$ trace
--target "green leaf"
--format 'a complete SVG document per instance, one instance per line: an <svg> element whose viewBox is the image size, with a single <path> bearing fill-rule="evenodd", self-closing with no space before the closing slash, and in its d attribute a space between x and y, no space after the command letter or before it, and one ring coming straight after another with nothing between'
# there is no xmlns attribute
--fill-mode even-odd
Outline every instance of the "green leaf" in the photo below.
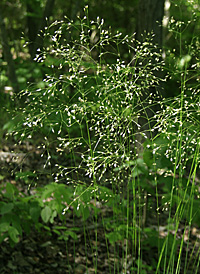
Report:
<svg viewBox="0 0 200 274"><path fill-rule="evenodd" d="M111 244L119 240L122 240L123 239L123 235L118 232L114 231L116 232L111 232L107 234L106 235L106 236L110 242Z"/></svg>
<svg viewBox="0 0 200 274"><path fill-rule="evenodd" d="M57 215L57 211L55 209L52 214L50 219L50 223L53 224L54 223L54 219Z"/></svg>
<svg viewBox="0 0 200 274"><path fill-rule="evenodd" d="M19 234L18 230L14 227L12 227L10 226L8 230L8 232L9 236L14 243L18 243L19 241Z"/></svg>
<svg viewBox="0 0 200 274"><path fill-rule="evenodd" d="M22 236L22 234L21 221L19 215L15 214L16 215L13 214L11 222L13 227L17 229L20 235Z"/></svg>
<svg viewBox="0 0 200 274"><path fill-rule="evenodd" d="M153 163L153 156L152 152L148 149L145 149L143 153L143 158L144 162L149 168L152 167Z"/></svg>
<svg viewBox="0 0 200 274"><path fill-rule="evenodd" d="M76 233L72 231L66 231L66 234L70 235L74 240L77 240L78 238Z"/></svg>
<svg viewBox="0 0 200 274"><path fill-rule="evenodd" d="M41 209L38 204L32 204L29 211L30 215L32 219L35 223L38 222L39 217L41 212Z"/></svg>
<svg viewBox="0 0 200 274"><path fill-rule="evenodd" d="M54 193L56 191L57 185L56 183L53 183L46 185L44 189L43 187L42 189L41 193L42 191L41 199L44 200L50 197L51 197L52 193Z"/></svg>
<svg viewBox="0 0 200 274"><path fill-rule="evenodd" d="M2 180L6 177L0 174L0 180Z"/></svg>
<svg viewBox="0 0 200 274"><path fill-rule="evenodd" d="M41 216L42 220L46 223L48 222L51 216L52 212L51 208L49 206L45 206L45 208L43 208L41 212Z"/></svg>
<svg viewBox="0 0 200 274"><path fill-rule="evenodd" d="M84 221L87 220L90 215L90 211L88 207L89 206L82 205L81 208L83 219Z"/></svg>
<svg viewBox="0 0 200 274"><path fill-rule="evenodd" d="M11 199L12 199L16 190L16 189L11 183L7 183L6 186L6 196Z"/></svg>
<svg viewBox="0 0 200 274"><path fill-rule="evenodd" d="M0 211L1 209L1 214L5 214L11 212L14 207L14 204L12 203L4 203L1 207Z"/></svg>
<svg viewBox="0 0 200 274"><path fill-rule="evenodd" d="M8 231L10 224L8 223L4 223L6 222L0 224L0 233L2 233Z"/></svg>

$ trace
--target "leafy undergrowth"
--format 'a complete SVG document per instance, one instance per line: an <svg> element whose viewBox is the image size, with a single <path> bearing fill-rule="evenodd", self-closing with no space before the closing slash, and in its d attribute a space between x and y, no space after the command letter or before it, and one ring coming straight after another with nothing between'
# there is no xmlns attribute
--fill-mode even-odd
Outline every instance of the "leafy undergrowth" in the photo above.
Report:
<svg viewBox="0 0 200 274"><path fill-rule="evenodd" d="M53 271L64 268L62 272L66 273L171 274L180 274L199 273L200 254L199 235L200 220L199 215L199 168L200 158L199 149L200 141L199 137L200 127L199 121L200 111L198 82L199 74L194 68L199 66L199 59L196 53L199 46L198 39L194 39L187 47L187 56L175 56L169 52L165 60L173 61L173 68L167 69L160 50L153 42L153 38L150 33L143 42L136 41L134 35L127 36L104 29L104 20L89 21L87 16L75 22L67 20L52 23L46 30L44 37L49 46L38 50L35 60L51 69L44 79L44 86L31 85L17 96L23 106L16 109L18 121L15 127L6 125L12 137L18 145L14 148L4 149L0 155L1 161L10 165L12 172L2 171L2 179L0 209L0 241L5 251L10 250L38 269L42 261L40 272L49 273L49 267ZM179 95L174 98L163 98L162 89L173 78L179 79ZM4 272L15 266L14 255L3 264ZM21 273L28 271L16 267L12 272ZM24 251L31 246L33 253L28 254ZM71 32L71 41L67 42L67 32ZM13 155L12 149L18 154Z"/></svg>
<svg viewBox="0 0 200 274"><path fill-rule="evenodd" d="M40 233L33 230L29 236L25 236L22 241L19 242L14 249L9 246L8 243L4 242L1 247L1 273L78 273L95 273L93 261L96 255L98 263L98 269L99 273L109 273L113 273L114 263L118 265L121 269L122 265L120 256L117 260L114 250L114 246L109 246L110 254L108 259L107 252L107 248L105 243L104 232L103 228L98 228L98 242L95 241L95 234L94 227L89 225L87 228L87 240L93 246L98 245L98 256L88 243L87 250L87 254L86 252L84 232L78 220L73 224L73 219L68 219L69 224L64 228L67 229L70 224L77 227L76 236L76 240L70 237L67 241L59 240L55 233L50 234L49 230L45 230ZM115 247L122 250L122 244L118 243ZM57 228L62 228L58 223Z"/></svg>
<svg viewBox="0 0 200 274"><path fill-rule="evenodd" d="M50 234L49 230L45 230L38 233L37 231L33 230L29 236L24 236L22 240L13 248L11 248L7 241L1 245L0 266L1 273L72 273L79 274L84 273L93 274L95 272L93 259L97 257L98 268L97 273L123 273L123 263L124 243L119 241L113 245L106 246L104 229L102 227L100 223L98 226L98 241L95 240L95 229L92 223L88 223L86 229L88 243L85 247L85 235L83 229L80 225L79 220L68 219L69 224L73 222L76 227L80 229L76 231L77 239L75 240L70 237L67 242L58 239L57 235L54 233ZM155 239L150 237L146 245L146 255L144 251L144 260L139 263L143 263L143 273L155 273L155 272L149 262L157 259L157 251L149 247ZM193 234L188 248L191 253L197 251L199 247L196 242L200 235L200 231L193 227ZM129 269L135 264L136 264L135 259L130 253L128 256L128 261ZM179 238L185 237L185 241L187 241L187 235L183 236L184 225L177 236ZM191 259L191 268L192 270L193 259L195 259L195 253ZM97 244L98 255L96 256L94 249ZM126 273L137 273L135 270L130 270L131 271ZM164 230L159 233L164 236ZM187 273L194 273L188 269ZM107 247L109 250L109 257L108 254ZM185 247L184 254L186 251L186 245ZM194 245L196 246L194 250Z"/></svg>
<svg viewBox="0 0 200 274"><path fill-rule="evenodd" d="M47 176L42 178L37 178L32 174L25 171L20 173L19 163L11 163L9 169L8 163L4 163L4 175L1 179L1 220L0 225L2 241L1 245L0 268L0 273L84 273L136 273L140 267L140 273L154 274L162 250L158 250L158 242L162 248L167 238L169 246L176 245L177 257L182 242L180 269L185 269L184 261L187 256L187 273L193 273L194 261L198 262L200 230L196 226L186 227L184 222L179 223L178 230L173 222L169 223L167 207L162 203L163 209L159 219L160 223L158 227L155 211L155 201L149 199L147 207L142 206L142 214L137 218L142 227L128 223L128 234L126 238L127 224L127 197L116 194L113 200L116 204L111 203L112 199L110 194L110 203L106 203L99 198L95 199L89 199L88 207L83 207L79 204L80 210L77 210L78 204L68 202L68 210L65 203L62 207L62 202L58 196L60 190L64 194L64 184L50 183L51 179ZM22 146L17 149L26 155L28 151L32 151L22 165L24 170L33 170L36 166L41 166L43 159L37 156L37 149L27 143L26 147ZM13 178L10 172L5 173L11 168L15 168L16 173ZM4 227L7 219L11 229ZM128 209L131 215L131 201ZM64 215L60 214L63 210L67 210ZM137 240L134 244L134 233ZM109 191L105 186L104 191ZM85 195L84 201L88 200ZM58 203L54 202L56 198Z"/></svg>

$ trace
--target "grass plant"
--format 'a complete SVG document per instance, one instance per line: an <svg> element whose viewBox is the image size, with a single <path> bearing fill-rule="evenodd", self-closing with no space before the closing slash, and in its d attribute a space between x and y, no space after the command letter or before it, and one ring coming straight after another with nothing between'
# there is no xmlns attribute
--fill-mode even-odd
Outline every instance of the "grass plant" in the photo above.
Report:
<svg viewBox="0 0 200 274"><path fill-rule="evenodd" d="M198 177L199 167L199 92L198 87L199 73L195 74L193 67L199 67L198 58L194 49L199 46L198 39L194 39L188 47L187 55L182 56L181 51L176 60L180 83L180 95L174 98L163 98L162 89L173 75L174 71L166 73L166 67L162 59L162 53L152 42L152 35L148 36L144 42L137 42L134 36L127 36L104 29L104 21L98 17L96 21L89 21L86 8L86 16L74 22L67 19L52 24L47 28L44 41L47 45L42 49L38 49L35 60L52 69L52 73L44 77L45 88L38 88L36 84L21 92L20 96L26 104L23 113L24 118L13 134L22 141L39 136L41 155L44 159L44 166L51 174L54 182L44 186L37 185L34 196L20 198L21 202L27 201L32 213L31 218L38 224L40 215L44 224L53 223L58 216L62 223L61 227L53 227L54 232L67 243L71 236L74 240L74 263L69 265L69 273L78 273L76 257L76 243L78 232L76 218L82 223L84 238L85 273L91 273L87 262L92 260L93 273L100 273L99 249L100 243L104 238L105 251L109 267L109 273L168 274L199 273L199 245L197 241L191 246L192 229L196 225L200 225L199 212L199 181ZM22 224L21 218L14 233L9 226L3 228L4 233L10 235L12 241L17 242L16 237L11 237ZM69 212L73 212L74 228L65 229ZM4 224L8 213L1 204L1 213L4 217ZM6 192L18 195L14 190L8 187ZM17 206L13 201L11 209ZM160 71L165 71L161 76Z"/></svg>

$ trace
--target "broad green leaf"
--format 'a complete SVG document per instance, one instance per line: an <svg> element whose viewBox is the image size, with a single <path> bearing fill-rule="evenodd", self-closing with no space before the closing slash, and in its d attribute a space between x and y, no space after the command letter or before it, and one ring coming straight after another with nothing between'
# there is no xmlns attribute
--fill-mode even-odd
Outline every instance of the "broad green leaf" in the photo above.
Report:
<svg viewBox="0 0 200 274"><path fill-rule="evenodd" d="M111 232L107 234L106 235L106 236L110 242L111 244L119 240L122 240L123 239L123 235L118 232Z"/></svg>
<svg viewBox="0 0 200 274"><path fill-rule="evenodd" d="M81 207L82 215L84 220L87 220L90 215L90 211L88 207L89 206L82 205Z"/></svg>
<svg viewBox="0 0 200 274"><path fill-rule="evenodd" d="M46 185L44 189L42 189L42 193L41 198L42 200L46 199L52 195L52 192L53 194L56 190L57 183L56 185L56 183L52 183L47 185Z"/></svg>
<svg viewBox="0 0 200 274"><path fill-rule="evenodd" d="M21 224L20 216L16 214L13 214L11 222L13 227L17 229L20 235L22 235L22 231Z"/></svg>
<svg viewBox="0 0 200 274"><path fill-rule="evenodd" d="M10 226L8 230L8 232L9 236L14 243L18 243L19 241L19 234L18 230L14 227L12 227Z"/></svg>
<svg viewBox="0 0 200 274"><path fill-rule="evenodd" d="M42 220L46 223L48 222L51 216L52 212L51 208L49 206L45 206L45 208L43 208L41 212L41 216Z"/></svg>
<svg viewBox="0 0 200 274"><path fill-rule="evenodd" d="M7 183L6 186L6 196L11 199L12 199L16 190L16 189L11 183Z"/></svg>
<svg viewBox="0 0 200 274"><path fill-rule="evenodd" d="M8 231L8 229L10 226L10 224L8 223L4 223L6 222L0 224L0 233L2 233Z"/></svg>
<svg viewBox="0 0 200 274"><path fill-rule="evenodd" d="M57 217L57 211L55 209L52 214L50 219L50 223L53 224L54 222L54 218Z"/></svg>
<svg viewBox="0 0 200 274"><path fill-rule="evenodd" d="M14 207L14 204L12 203L4 203L1 207L0 212L1 210L1 214L5 214L11 212Z"/></svg>
<svg viewBox="0 0 200 274"><path fill-rule="evenodd" d="M144 162L149 168L152 167L153 163L153 156L152 152L148 149L147 149L145 150L144 150L143 154L143 158Z"/></svg>

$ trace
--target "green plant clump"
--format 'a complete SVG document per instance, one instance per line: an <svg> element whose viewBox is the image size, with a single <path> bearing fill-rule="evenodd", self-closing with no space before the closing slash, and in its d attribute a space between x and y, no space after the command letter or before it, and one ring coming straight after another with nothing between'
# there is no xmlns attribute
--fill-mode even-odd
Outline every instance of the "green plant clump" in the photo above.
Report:
<svg viewBox="0 0 200 274"><path fill-rule="evenodd" d="M39 147L45 162L44 167L51 172L55 182L36 188L34 195L21 197L17 191L11 184L7 184L4 199L8 200L7 207L3 200L0 205L1 215L1 241L9 235L11 243L17 243L22 235L22 230L28 230L33 223L38 229L49 222L53 225L57 217L65 223L65 217L71 209L83 222L92 217L97 228L99 218L103 224L106 244L124 243L122 258L123 273L186 273L193 257L198 264L192 268L198 274L199 264L198 257L194 255L196 248L182 257L184 249L188 250L190 243L178 238L179 229L183 226L185 234L194 225L200 225L199 212L199 191L198 186L200 130L199 117L199 93L198 84L190 86L191 77L199 80L199 71L195 75L193 67L199 67L196 52L192 49L198 46L198 40L193 40L189 46L187 55L174 57L177 61L178 71L176 75L180 80L180 95L172 99L163 97L162 89L173 75L165 66L159 48L153 44L152 35L147 36L146 40L142 42L136 41L135 36L127 36L104 29L104 21L100 18L90 22L87 16L74 22L67 19L51 24L46 31L44 41L47 45L42 49L38 49L35 60L51 68L52 73L43 78L44 88L30 87L19 94L25 103L23 114L24 119L18 125L13 134L22 142L39 136L41 143ZM53 231L66 241L70 235L75 240L78 232L72 229L61 233L58 226ZM102 207L111 208L112 217L103 215ZM150 245L155 255L149 255ZM98 263L95 259L94 264L97 273ZM135 259L130 264L129 254ZM16 210L22 214L16 215Z"/></svg>

